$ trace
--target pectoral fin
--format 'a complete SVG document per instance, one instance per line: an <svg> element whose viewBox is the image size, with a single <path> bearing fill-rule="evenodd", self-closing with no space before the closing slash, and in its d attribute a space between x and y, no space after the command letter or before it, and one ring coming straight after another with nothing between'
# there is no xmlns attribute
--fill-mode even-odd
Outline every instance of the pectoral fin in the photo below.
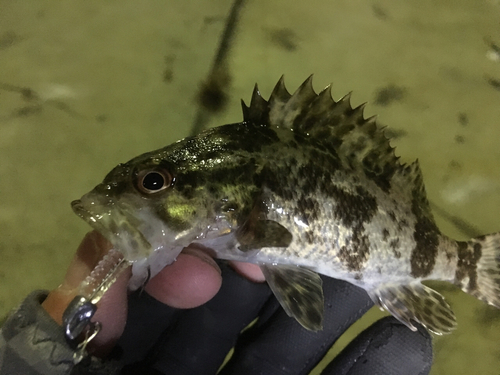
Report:
<svg viewBox="0 0 500 375"><path fill-rule="evenodd" d="M293 317L305 328L312 331L317 331L323 328L324 299L323 294L322 281L319 275L315 272L305 268L291 265L276 265L266 264L261 266L264 275L271 289L285 311L289 316Z"/></svg>
<svg viewBox="0 0 500 375"><path fill-rule="evenodd" d="M265 247L286 247L292 242L292 234L284 227L276 221L261 219L250 220L241 227L236 234L239 244L239 249L242 251L248 251L258 249Z"/></svg>
<svg viewBox="0 0 500 375"><path fill-rule="evenodd" d="M414 331L418 329L412 324L412 320L418 322L434 333L439 335L449 333L456 328L456 319L454 314L442 295L419 282L416 282L408 285L383 285L376 289L368 292L371 298L378 305L389 312L400 321Z"/></svg>

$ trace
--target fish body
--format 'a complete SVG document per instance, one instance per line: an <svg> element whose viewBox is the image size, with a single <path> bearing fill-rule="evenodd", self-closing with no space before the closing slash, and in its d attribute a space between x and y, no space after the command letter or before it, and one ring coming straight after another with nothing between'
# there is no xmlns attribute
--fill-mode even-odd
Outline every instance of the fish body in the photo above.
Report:
<svg viewBox="0 0 500 375"><path fill-rule="evenodd" d="M293 95L289 94L281 78L268 100L263 99L256 86L249 106L243 105L244 122L216 127L163 148L137 157L114 168L96 188L72 204L74 211L105 236L133 265L132 290L173 261L184 247L194 243L212 249L219 258L259 264L269 285L286 312L311 331L322 328L323 298L320 274L348 281L366 290L374 302L414 330L414 321L439 334L450 332L456 325L455 316L442 296L420 282L429 279L451 282L488 303L500 308L500 235L494 234L463 242L455 241L440 233L431 214L418 161L408 165L400 163L383 132L376 124L374 118L364 119L362 106L352 109L347 96L336 102L332 99L329 87L316 95L309 77Z"/></svg>

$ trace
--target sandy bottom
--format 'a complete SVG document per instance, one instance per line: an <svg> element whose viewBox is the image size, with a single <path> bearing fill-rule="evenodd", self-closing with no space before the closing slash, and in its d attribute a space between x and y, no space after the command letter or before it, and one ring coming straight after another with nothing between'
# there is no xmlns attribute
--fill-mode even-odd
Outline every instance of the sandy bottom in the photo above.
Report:
<svg viewBox="0 0 500 375"><path fill-rule="evenodd" d="M0 0L0 316L4 315L35 288L54 288L60 281L79 241L89 228L73 214L68 204L94 186L113 166L140 153L158 148L187 135L197 111L196 94L210 67L231 1L121 1L103 2L96 0L17 2ZM249 99L255 81L266 98L282 73L291 92L312 72L317 91L332 81L335 99L353 90L353 105L368 101L367 115L378 114L380 124L389 126L402 161L420 160L430 200L435 204L437 222L444 233L461 240L467 237L442 212L473 224L477 232L486 233L500 230L497 210L500 205L500 104L500 57L488 43L500 43L500 6L497 1L362 0L315 0L300 2L254 0L244 10L226 69L231 79L227 107L210 121L210 127L241 120L239 98ZM442 289L456 312L460 328L450 336L436 338L434 374L467 374L498 375L499 361L500 313L451 287ZM381 315L375 311L356 324L333 352Z"/></svg>

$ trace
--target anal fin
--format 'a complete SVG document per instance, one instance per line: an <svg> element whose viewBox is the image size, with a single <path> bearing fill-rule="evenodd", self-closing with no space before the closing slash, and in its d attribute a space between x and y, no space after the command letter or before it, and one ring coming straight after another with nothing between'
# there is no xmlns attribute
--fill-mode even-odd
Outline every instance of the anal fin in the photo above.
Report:
<svg viewBox="0 0 500 375"><path fill-rule="evenodd" d="M450 307L442 295L417 281L408 285L397 285L385 284L375 289L368 292L374 303L386 310L412 330L416 332L417 328L412 324L412 320L421 324L434 333L439 335L449 333L456 328L456 319L454 314Z"/></svg>
<svg viewBox="0 0 500 375"><path fill-rule="evenodd" d="M312 331L317 331L323 329L324 301L322 283L320 276L315 272L308 269L292 265L279 265L265 264L260 266L271 289L285 311L289 316L293 317L305 328Z"/></svg>

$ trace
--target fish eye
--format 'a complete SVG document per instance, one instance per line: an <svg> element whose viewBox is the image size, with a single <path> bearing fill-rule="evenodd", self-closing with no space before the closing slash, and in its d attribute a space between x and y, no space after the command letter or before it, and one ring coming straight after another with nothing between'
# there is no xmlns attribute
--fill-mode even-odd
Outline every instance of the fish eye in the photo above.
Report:
<svg viewBox="0 0 500 375"><path fill-rule="evenodd" d="M171 185L172 181L172 177L168 172L161 170L149 170L138 173L137 188L142 192L148 194L153 194L161 191L167 188Z"/></svg>

